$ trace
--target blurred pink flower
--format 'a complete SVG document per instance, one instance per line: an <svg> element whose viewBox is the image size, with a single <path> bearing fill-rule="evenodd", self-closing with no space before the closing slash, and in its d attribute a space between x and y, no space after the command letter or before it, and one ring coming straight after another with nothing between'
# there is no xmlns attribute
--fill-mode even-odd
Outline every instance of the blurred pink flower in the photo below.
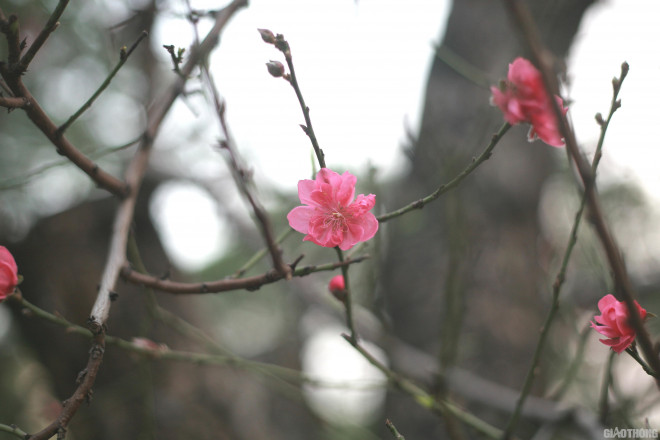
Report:
<svg viewBox="0 0 660 440"><path fill-rule="evenodd" d="M624 302L617 301L613 295L609 294L599 300L598 305L601 315L593 317L596 322L591 321L591 327L608 338L606 339L599 339L602 343L612 348L615 352L620 353L630 346L633 342L636 335L634 329L628 324L629 316L629 311ZM646 318L647 312L635 301L638 312L642 320Z"/></svg>
<svg viewBox="0 0 660 440"><path fill-rule="evenodd" d="M347 298L347 293L345 285L345 281L343 275L340 274L333 277L330 281L328 285L328 289L334 297L340 301L345 302Z"/></svg>
<svg viewBox="0 0 660 440"><path fill-rule="evenodd" d="M532 126L528 135L529 142L537 137L549 145L560 147L564 145L556 116L554 112L552 103L545 89L540 72L526 59L518 57L509 66L507 80L502 82L501 88L491 86L492 98L492 103L500 108L504 115L505 120L512 125L524 122L530 123ZM563 106L563 102L559 96L555 97L564 114L569 110Z"/></svg>
<svg viewBox="0 0 660 440"><path fill-rule="evenodd" d="M290 226L297 231L307 235L302 239L326 247L338 247L343 250L348 250L357 243L371 239L378 230L378 222L374 215L369 212L375 205L375 195L371 194L367 196L361 194L354 200L356 177L347 172L342 175L323 167L318 173L315 180L301 180L298 184L298 195L303 206L299 206L293 209L287 216Z"/></svg>
<svg viewBox="0 0 660 440"><path fill-rule="evenodd" d="M340 274L333 277L330 281L328 285L328 290L334 294L345 290L345 283L343 275Z"/></svg>
<svg viewBox="0 0 660 440"><path fill-rule="evenodd" d="M0 246L0 303L15 291L14 290L18 282L17 266L14 258L10 252L4 246Z"/></svg>

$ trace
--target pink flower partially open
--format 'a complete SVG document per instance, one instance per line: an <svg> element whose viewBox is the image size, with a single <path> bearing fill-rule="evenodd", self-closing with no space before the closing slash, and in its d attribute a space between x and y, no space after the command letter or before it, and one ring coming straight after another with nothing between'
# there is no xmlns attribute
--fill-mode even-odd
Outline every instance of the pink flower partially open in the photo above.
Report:
<svg viewBox="0 0 660 440"><path fill-rule="evenodd" d="M612 348L615 352L620 353L630 346L633 342L636 335L634 329L628 324L629 316L629 311L624 302L617 301L613 295L609 294L599 300L598 305L601 315L593 317L596 322L591 321L591 327L608 339L599 339L602 343ZM638 313L643 321L647 317L647 312L635 301Z"/></svg>
<svg viewBox="0 0 660 440"><path fill-rule="evenodd" d="M549 145L560 147L564 145L556 116L554 112L552 102L544 87L541 74L528 60L518 57L510 64L506 82L504 80L501 88L491 86L492 103L500 108L506 121L512 125L524 122L532 124L528 136L529 141L533 141L537 137ZM555 97L564 114L568 111L560 97Z"/></svg>
<svg viewBox="0 0 660 440"><path fill-rule="evenodd" d="M290 226L297 231L306 234L303 240L312 242L318 245L326 247L338 247L343 250L348 250L357 243L371 239L378 230L378 221L370 211L375 206L375 195L371 194L367 196L361 194L354 200L356 177L347 172L341 175L327 168L322 168L318 173L315 180L301 180L298 184L299 200L304 204L293 209L287 216Z"/></svg>
<svg viewBox="0 0 660 440"><path fill-rule="evenodd" d="M14 258L10 252L3 246L0 246L0 302L1 302L14 292L15 288L18 283L18 279L17 266Z"/></svg>

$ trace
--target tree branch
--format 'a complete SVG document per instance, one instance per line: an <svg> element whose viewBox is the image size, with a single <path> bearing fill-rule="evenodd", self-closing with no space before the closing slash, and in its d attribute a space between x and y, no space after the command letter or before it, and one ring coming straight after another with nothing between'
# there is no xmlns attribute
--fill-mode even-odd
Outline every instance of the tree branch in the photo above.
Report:
<svg viewBox="0 0 660 440"><path fill-rule="evenodd" d="M126 181L130 188L130 195L123 200L116 214L110 248L96 300L91 313L90 320L96 328L104 325L108 317L110 306L110 295L113 290L126 259L126 244L137 196L142 179L146 169L154 139L165 116L178 96L183 92L185 83L195 67L206 59L219 40L219 35L233 14L241 8L247 6L247 0L235 0L216 14L214 25L199 46L194 47L188 60L181 70L181 75L177 75L176 81L154 106L148 115L147 127L141 145L126 171Z"/></svg>
<svg viewBox="0 0 660 440"><path fill-rule="evenodd" d="M123 278L130 282L173 294L198 294L217 293L243 289L248 290L257 290L262 286L284 279L283 275L275 270L271 270L261 275L243 278L229 278L210 282L192 283L179 282L168 280L164 280L155 276L143 274L133 270L129 265L124 265L121 274ZM365 255L357 258L347 259L342 262L337 262L320 265L311 265L296 269L295 264L288 265L293 277L302 277L316 272L333 270L363 261L370 256Z"/></svg>
<svg viewBox="0 0 660 440"><path fill-rule="evenodd" d="M207 85L212 95L214 106L224 138L220 143L221 148L227 152L227 158L236 184L251 206L253 211L272 260L273 266L280 275L287 279L291 279L291 268L285 264L282 258L282 252L276 242L273 232L270 220L265 210L253 194L250 188L250 173L241 164L240 157L233 139L229 131L225 116L226 105L221 100L210 73L206 65L203 70Z"/></svg>
<svg viewBox="0 0 660 440"><path fill-rule="evenodd" d="M120 60L101 85L87 101L83 104L79 110L75 113L63 124L58 129L60 134L64 133L68 127L76 121L86 110L90 108L93 103L109 85L112 80L117 73L128 59L128 58L138 46L140 42L148 36L148 32L144 31L127 51L125 47L123 47L120 52Z"/></svg>
<svg viewBox="0 0 660 440"><path fill-rule="evenodd" d="M561 109L555 100L551 100L562 133L565 139L567 148L576 166L584 187L584 192L590 215L589 218L602 245L614 277L616 291L626 304L630 314L629 323L635 331L638 343L648 363L657 376L660 371L660 359L654 349L649 335L643 323L635 304L635 293L623 260L620 250L605 221L595 187L594 175L586 159L579 149L574 133ZM521 31L525 42L530 49L532 61L536 64L542 75L545 87L550 96L559 95L559 88L556 76L553 72L553 56L542 44L532 17L526 5L521 0L505 0L506 5L514 21ZM656 384L660 389L660 379L656 379Z"/></svg>
<svg viewBox="0 0 660 440"><path fill-rule="evenodd" d="M423 208L427 204L437 199L443 194L457 186L480 165L485 161L491 157L494 148L511 126L510 124L506 123L493 135L489 144L479 156L473 159L469 165L453 179L449 182L440 186L436 191L429 195L397 210L378 216L377 220L381 223L400 216L414 210Z"/></svg>
<svg viewBox="0 0 660 440"><path fill-rule="evenodd" d="M16 74L20 75L26 71L30 63L36 54L41 48L50 35L59 25L59 19L63 13L69 1L70 0L60 0L58 4L46 24L32 44L21 59L17 66L13 69Z"/></svg>
<svg viewBox="0 0 660 440"><path fill-rule="evenodd" d="M29 101L22 97L6 97L0 96L0 107L4 107L10 109L20 108L24 108L25 106L29 105Z"/></svg>

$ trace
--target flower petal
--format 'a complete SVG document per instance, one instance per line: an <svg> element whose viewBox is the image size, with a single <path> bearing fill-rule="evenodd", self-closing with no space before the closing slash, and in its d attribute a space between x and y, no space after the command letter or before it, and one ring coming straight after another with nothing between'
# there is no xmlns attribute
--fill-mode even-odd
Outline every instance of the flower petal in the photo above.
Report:
<svg viewBox="0 0 660 440"><path fill-rule="evenodd" d="M304 234L308 233L310 221L316 213L316 209L312 207L308 206L297 206L286 216L290 226L295 230Z"/></svg>

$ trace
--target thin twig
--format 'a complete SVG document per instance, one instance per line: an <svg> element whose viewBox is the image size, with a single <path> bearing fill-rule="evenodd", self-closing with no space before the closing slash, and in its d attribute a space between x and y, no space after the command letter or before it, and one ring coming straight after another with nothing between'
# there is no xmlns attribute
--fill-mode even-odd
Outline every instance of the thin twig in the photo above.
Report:
<svg viewBox="0 0 660 440"><path fill-rule="evenodd" d="M235 0L217 13L214 25L199 46L194 47L188 60L182 69L182 75L178 75L175 82L156 104L149 113L147 127L140 148L129 165L126 174L126 181L132 190L130 196L123 200L116 214L110 248L96 300L91 315L92 321L98 326L103 326L109 314L110 304L110 295L122 270L126 257L126 243L138 191L147 165L154 139L165 116L178 96L182 93L187 79L198 64L206 59L219 40L219 36L224 27L236 11L247 5L247 0Z"/></svg>
<svg viewBox="0 0 660 440"><path fill-rule="evenodd" d="M399 433L397 429L392 422L388 419L385 422L385 424L388 429L396 440L405 440L405 437Z"/></svg>
<svg viewBox="0 0 660 440"><path fill-rule="evenodd" d="M71 165L71 161L67 159L62 159L38 167L32 170L23 173L19 176L13 177L0 181L0 190L4 190L19 187L29 182L34 178L51 169L62 166ZM121 145L101 149L93 152L88 155L91 159L98 159L108 155L128 148L137 143L141 140L141 136Z"/></svg>
<svg viewBox="0 0 660 440"><path fill-rule="evenodd" d="M517 424L525 401L531 389L535 377L535 373L551 327L559 307L559 297L573 249L577 242L579 226L580 226L587 200L587 196L585 192L582 196L580 205L575 215L567 246L563 256L560 268L552 287L552 302L541 331L532 359L531 364L526 375L520 395L517 401L516 407L510 418L506 428L504 438L508 438L515 429ZM609 123L616 110L620 107L620 103L617 99L621 84L627 72L622 70L621 77L618 81L619 87L614 89L613 96L607 121L599 121L601 131L591 167L591 173L595 176L602 153L602 148Z"/></svg>
<svg viewBox="0 0 660 440"><path fill-rule="evenodd" d="M651 370L644 360L640 357L635 345L632 345L625 350L642 368L647 374L657 379L657 375Z"/></svg>
<svg viewBox="0 0 660 440"><path fill-rule="evenodd" d="M566 146L576 166L583 184L590 215L589 218L603 247L613 274L616 291L626 304L630 314L629 323L636 333L636 339L647 362L654 372L660 372L660 358L655 351L650 337L644 325L635 303L635 293L619 248L606 223L595 188L595 182L591 168L579 149L574 134L557 102L552 100L553 108L559 123L560 129L566 141ZM550 96L559 95L558 81L552 70L552 56L541 43L532 17L526 5L521 0L504 0L514 20L518 25L531 52L532 61L538 66L543 78L544 84ZM660 379L656 379L656 384L660 389Z"/></svg>
<svg viewBox="0 0 660 440"><path fill-rule="evenodd" d="M253 194L250 188L250 173L241 164L240 158L232 136L229 131L225 116L225 107L224 102L221 102L219 94L206 65L202 68L207 87L211 92L217 116L224 135L224 140L220 142L222 149L227 152L227 158L235 181L241 192L248 201L251 206L265 242L271 256L274 268L286 279L291 279L291 268L285 264L282 257L282 252L275 240L270 220L265 210L261 204Z"/></svg>
<svg viewBox="0 0 660 440"><path fill-rule="evenodd" d="M24 440L27 438L28 434L16 426L14 425L8 425L0 424L0 432L4 432L12 434L18 438Z"/></svg>
<svg viewBox="0 0 660 440"><path fill-rule="evenodd" d="M282 34L278 34L269 42L275 45L276 48L282 52L284 56L289 69L289 74L283 75L283 78L288 81L293 88L295 92L305 120L305 125L301 125L301 127L310 140L317 158L319 164L321 168L326 168L324 153L319 144L314 130L310 116L310 110L305 102L296 76L289 43L287 42Z"/></svg>
<svg viewBox="0 0 660 440"><path fill-rule="evenodd" d="M88 100L64 123L58 127L58 132L61 134L65 132L69 126L75 122L87 109L89 109L94 102L109 85L114 77L119 71L142 40L148 36L148 32L144 31L127 51L125 47L120 50L120 59L113 70L110 73L104 81Z"/></svg>
<svg viewBox="0 0 660 440"><path fill-rule="evenodd" d="M57 6L51 15L48 21L35 40L23 56L14 70L19 75L26 71L30 63L38 51L39 51L50 35L59 25L59 20L65 9L69 1L70 0L60 0Z"/></svg>
<svg viewBox="0 0 660 440"><path fill-rule="evenodd" d="M448 400L440 401L409 380L390 369L377 359L349 335L343 334L342 337L349 343L371 364L383 373L391 383L401 390L413 397L416 402L421 406L441 415L447 412L465 424L491 439L499 439L502 433L501 430L478 418L472 414L460 408Z"/></svg>
<svg viewBox="0 0 660 440"><path fill-rule="evenodd" d="M146 347L118 337L107 335L105 344L160 360L170 360L202 365L210 365L231 366L266 376L276 377L297 385L306 385L319 388L352 389L367 389L382 388L382 381L362 382L358 385L346 382L330 382L315 378L297 370L262 362L245 359L220 349L215 342L211 340L212 348L209 344L210 339L205 334L203 338L185 329L182 334L193 337L203 342L218 353L214 354L198 353L174 350L161 346ZM94 338L93 333L86 328L75 324L60 316L48 312L31 303L20 295L12 295L11 300L19 303L33 316L63 327L68 334L77 334L86 338Z"/></svg>
<svg viewBox="0 0 660 440"><path fill-rule="evenodd" d="M0 74L5 80L15 96L26 100L27 104L22 108L33 123L49 140L56 148L58 153L66 157L89 176L96 183L118 197L124 197L128 191L126 185L120 180L104 171L93 161L85 155L63 136L59 134L58 129L23 83L20 76L13 74L6 65L0 63Z"/></svg>
<svg viewBox="0 0 660 440"><path fill-rule="evenodd" d="M126 264L120 274L128 281L161 291L176 294L199 294L224 292L243 289L250 290L255 290L266 284L270 284L283 279L282 274L273 269L261 275L244 278L229 278L217 281L196 283L188 283L165 280L155 276L142 274L133 270ZM361 262L369 257L365 255L360 257L349 259L342 262L337 262L320 265L314 265L296 268L294 264L290 265L293 277L302 277L319 271L331 271L341 267Z"/></svg>
<svg viewBox="0 0 660 440"><path fill-rule="evenodd" d="M478 166L491 157L494 148L511 126L510 124L506 123L493 135L489 144L483 152L478 157L474 158L470 164L465 169L449 182L440 186L438 189L431 194L399 209L382 215L377 218L380 223L396 218L413 210L422 208L427 204L437 199L441 195L459 185L461 181L473 172Z"/></svg>
<svg viewBox="0 0 660 440"><path fill-rule="evenodd" d="M243 264L232 276L232 278L240 278L250 269L264 257L268 252L268 247L264 247L258 251ZM284 231L275 239L275 243L278 245L282 243L282 242L295 230L289 227Z"/></svg>
<svg viewBox="0 0 660 440"><path fill-rule="evenodd" d="M57 418L49 425L37 433L28 437L31 440L44 440L49 438L56 434L64 434L69 423L83 402L89 401L91 390L101 364L105 350L105 336L103 331L93 334L93 341L87 365L78 377L80 381L76 389L71 397L63 402L62 406L62 410Z"/></svg>

